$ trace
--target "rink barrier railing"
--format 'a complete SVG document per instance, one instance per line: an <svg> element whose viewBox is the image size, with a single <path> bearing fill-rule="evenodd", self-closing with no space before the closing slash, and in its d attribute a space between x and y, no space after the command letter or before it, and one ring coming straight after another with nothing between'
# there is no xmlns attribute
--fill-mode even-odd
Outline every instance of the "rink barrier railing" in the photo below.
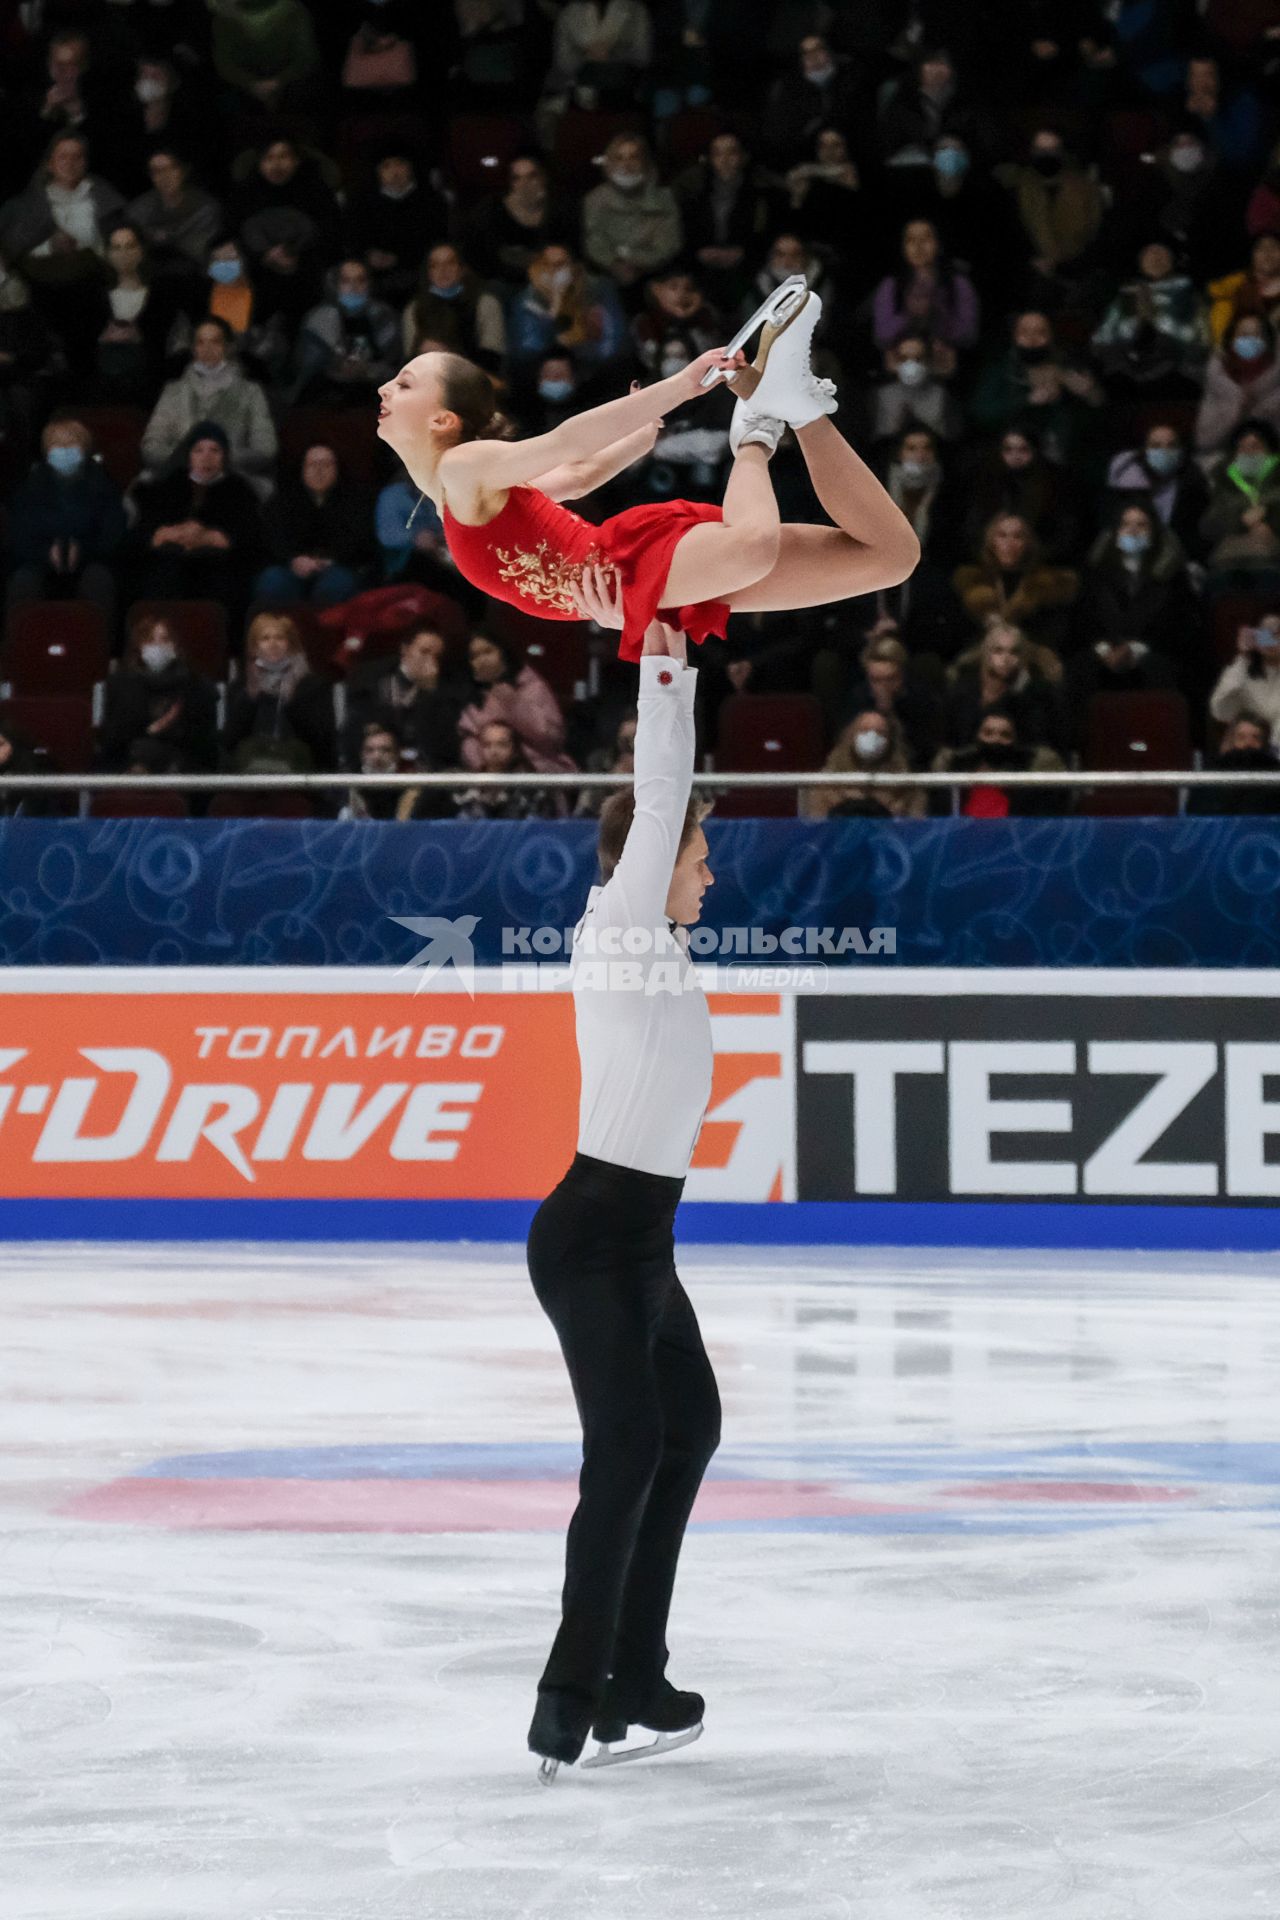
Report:
<svg viewBox="0 0 1280 1920"><path fill-rule="evenodd" d="M632 784L631 776L600 772L562 773L486 773L461 770L435 772L204 774L52 773L0 774L0 793L139 791L146 788L207 793L220 792L387 790L540 790L622 789ZM1156 770L1117 771L1045 770L998 773L984 771L872 772L803 771L694 773L693 787L702 791L819 789L833 787L931 789L953 790L992 785L1008 790L1067 788L1087 791L1110 788L1153 790L1208 788L1250 789L1280 787L1280 765L1274 771Z"/></svg>

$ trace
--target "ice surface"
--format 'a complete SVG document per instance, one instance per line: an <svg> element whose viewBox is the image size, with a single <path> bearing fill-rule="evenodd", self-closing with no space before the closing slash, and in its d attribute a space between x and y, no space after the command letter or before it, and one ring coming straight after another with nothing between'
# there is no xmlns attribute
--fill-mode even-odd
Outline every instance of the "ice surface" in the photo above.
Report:
<svg viewBox="0 0 1280 1920"><path fill-rule="evenodd" d="M706 1737L668 1760L538 1785L524 1742L535 1680L553 1630L577 1433L560 1359L513 1248L10 1247L0 1269L0 1917L8 1920L729 1920L1237 1920L1280 1913L1280 1264L1265 1259L694 1248L680 1261L722 1380L726 1439L686 1549L673 1622L671 1676L708 1694Z"/></svg>

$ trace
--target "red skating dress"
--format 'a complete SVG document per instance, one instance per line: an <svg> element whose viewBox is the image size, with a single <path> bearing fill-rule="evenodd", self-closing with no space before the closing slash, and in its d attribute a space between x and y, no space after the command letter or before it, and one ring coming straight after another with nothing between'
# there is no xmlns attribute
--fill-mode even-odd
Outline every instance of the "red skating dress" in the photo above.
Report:
<svg viewBox="0 0 1280 1920"><path fill-rule="evenodd" d="M457 521L445 505L442 518L448 548L463 577L485 593L547 620L572 621L581 618L568 592L569 583L589 564L616 566L623 582L625 620L618 657L633 661L641 658L643 635L658 608L675 546L693 524L723 520L721 507L678 500L628 509L596 526L531 486L513 486L500 513L481 527ZM723 637L730 609L725 602L708 601L661 610L665 619L700 644L711 632Z"/></svg>

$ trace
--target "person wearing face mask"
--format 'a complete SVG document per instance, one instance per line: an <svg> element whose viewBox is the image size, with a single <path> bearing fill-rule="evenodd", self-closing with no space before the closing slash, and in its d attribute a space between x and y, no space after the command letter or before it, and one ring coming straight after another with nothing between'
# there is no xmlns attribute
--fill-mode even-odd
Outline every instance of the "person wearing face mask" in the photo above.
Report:
<svg viewBox="0 0 1280 1920"><path fill-rule="evenodd" d="M537 370L536 393L540 406L538 431L549 431L576 412L577 378L572 356L565 354L551 354L544 359Z"/></svg>
<svg viewBox="0 0 1280 1920"><path fill-rule="evenodd" d="M955 134L944 134L933 146L929 164L891 169L883 184L884 214L891 231L898 235L913 221L927 221L938 236L942 250L951 260L962 261L982 301L994 311L1007 311L1014 304L1025 278L1029 250L1027 239L1013 211L1009 195L997 185L967 144ZM886 257L888 248L880 247L878 257Z"/></svg>
<svg viewBox="0 0 1280 1920"><path fill-rule="evenodd" d="M1211 301L1210 325L1215 343L1223 341L1234 321L1246 316L1262 316L1274 327L1280 323L1280 234L1271 232L1258 235L1252 242L1249 268L1209 283L1208 292Z"/></svg>
<svg viewBox="0 0 1280 1920"><path fill-rule="evenodd" d="M1204 635L1199 605L1187 572L1186 557L1176 536L1168 530L1147 503L1129 502L1121 508L1113 524L1099 535L1089 554L1076 624L1084 631L1115 640L1125 637L1163 647L1177 659L1192 659L1201 651Z"/></svg>
<svg viewBox="0 0 1280 1920"><path fill-rule="evenodd" d="M1217 752L1209 758L1210 768L1225 772L1280 772L1280 756L1271 740L1270 727L1260 718L1241 716L1226 727ZM1260 816L1280 813L1280 782L1266 787L1250 788L1231 786L1192 789L1187 796L1187 812L1196 815L1243 815Z"/></svg>
<svg viewBox="0 0 1280 1920"><path fill-rule="evenodd" d="M525 287L509 301L506 312L507 351L516 376L526 380L535 365L551 353L571 354L575 366L583 377L594 374L621 359L628 346L627 325L617 290L607 277L589 275L567 246L552 242L530 260Z"/></svg>
<svg viewBox="0 0 1280 1920"><path fill-rule="evenodd" d="M420 178L416 162L402 142L388 142L377 160L374 180L351 195L344 213L345 248L350 256L362 258L369 271L374 293L390 304L401 304L412 296L419 264L425 260L434 239L449 230L449 208L442 195Z"/></svg>
<svg viewBox="0 0 1280 1920"><path fill-rule="evenodd" d="M926 336L908 330L883 353L884 380L865 395L867 433L870 439L879 446L917 426L927 430L941 440L956 441L962 429L962 418L959 407L935 367L934 343Z"/></svg>
<svg viewBox="0 0 1280 1920"><path fill-rule="evenodd" d="M1117 243L1129 250L1158 235L1184 260L1195 281L1200 284L1229 270L1239 233L1239 190L1222 167L1218 153L1206 143L1200 126L1188 120L1177 122L1167 139L1157 148L1147 164L1131 169L1124 177L1109 219Z"/></svg>
<svg viewBox="0 0 1280 1920"><path fill-rule="evenodd" d="M1179 429L1171 423L1157 423L1148 428L1144 444L1113 455L1105 481L1113 503L1121 503L1135 492L1143 494L1163 524L1176 534L1189 558L1198 564L1204 560L1204 549L1198 526L1209 502L1209 485L1199 464L1190 457Z"/></svg>
<svg viewBox="0 0 1280 1920"><path fill-rule="evenodd" d="M1244 315L1232 322L1218 350L1211 356L1195 425L1195 444L1199 453L1221 453L1245 419L1264 421L1280 430L1280 366L1273 327L1262 315Z"/></svg>
<svg viewBox="0 0 1280 1920"><path fill-rule="evenodd" d="M763 145L766 156L781 173L802 161L821 128L838 127L851 142L870 123L872 106L848 69L840 64L823 34L811 33L799 42L795 67L775 81L767 97L763 121ZM875 154L855 149L852 158L865 171L874 163Z"/></svg>
<svg viewBox="0 0 1280 1920"><path fill-rule="evenodd" d="M1268 730L1273 747L1280 747L1280 614L1270 612L1238 627L1236 656L1221 672L1208 701L1211 718L1229 726L1242 719L1253 719Z"/></svg>
<svg viewBox="0 0 1280 1920"><path fill-rule="evenodd" d="M1056 340L1053 322L1041 308L1029 308L1014 314L1009 347L995 353L980 373L968 407L974 424L997 433L1015 424L1033 424L1045 456L1061 463L1083 464L1097 440L1100 422L1093 417L1106 398L1101 383L1091 369L1067 355Z"/></svg>
<svg viewBox="0 0 1280 1920"><path fill-rule="evenodd" d="M524 284L530 262L548 244L574 229L576 214L552 190L545 162L538 154L527 152L515 155L509 163L503 190L483 199L463 215L457 231L461 249L481 279L501 283L495 290L504 298Z"/></svg>
<svg viewBox="0 0 1280 1920"><path fill-rule="evenodd" d="M287 391L290 403L342 406L367 406L374 391L393 372L399 347L400 326L393 308L371 296L368 270L361 259L342 260L326 277L327 298L307 314L297 345L293 378Z"/></svg>
<svg viewBox="0 0 1280 1920"><path fill-rule="evenodd" d="M290 327L295 326L321 291L323 262L333 259L340 243L341 215L333 185L334 165L283 133L271 132L233 163L232 174L236 184L228 214L252 270L263 319L279 312Z"/></svg>
<svg viewBox="0 0 1280 1920"><path fill-rule="evenodd" d="M920 542L923 554L928 559L932 519L943 478L936 437L927 428L913 427L902 433L889 463L885 482L887 491L908 521Z"/></svg>
<svg viewBox="0 0 1280 1920"><path fill-rule="evenodd" d="M951 55L942 48L927 48L917 53L910 76L895 83L879 109L878 146L886 165L892 168L918 166L928 161L938 140L948 135L962 142L966 151L985 157L991 145L992 131L988 118L966 101Z"/></svg>
<svg viewBox="0 0 1280 1920"><path fill-rule="evenodd" d="M41 459L13 492L8 502L7 546L11 570L6 591L7 605L49 598L84 598L101 607L110 627L115 605L114 561L125 539L126 521L122 496L100 462L92 457L92 439L85 425L70 414L53 417L41 435Z"/></svg>
<svg viewBox="0 0 1280 1920"><path fill-rule="evenodd" d="M1101 187L1093 172L1085 169L1068 150L1062 135L1055 128L1041 127L1032 136L1024 160L998 166L994 178L1008 191L1031 252L1031 269L1036 282L1054 283L1080 274L1088 262L1106 210Z"/></svg>
<svg viewBox="0 0 1280 1920"><path fill-rule="evenodd" d="M423 262L416 296L404 309L401 326L403 351L411 355L419 351L422 339L437 341L448 350L461 353L493 373L500 369L506 348L506 323L501 301L494 292L483 287L457 247L448 241L431 246Z"/></svg>
<svg viewBox="0 0 1280 1920"><path fill-rule="evenodd" d="M639 305L639 283L674 259L684 242L679 205L672 190L659 182L647 140L640 134L619 133L607 145L604 156L604 180L585 195L582 208L583 254L592 265L609 276L627 295L636 290L632 305Z"/></svg>
<svg viewBox="0 0 1280 1920"><path fill-rule="evenodd" d="M992 775L989 783L985 781L957 790L959 816L972 819L997 819L1018 816L1040 816L1064 811L1069 803L1064 789L1012 789L1001 786L999 775L1024 771L1060 771L1064 764L1058 752L1045 744L1026 741L1021 734L1020 709L1013 699L996 697L982 712L967 743L957 748L941 750L934 764L937 771L976 773Z"/></svg>
<svg viewBox="0 0 1280 1920"><path fill-rule="evenodd" d="M98 731L98 766L105 771L124 771L130 763L139 740L157 743L170 750L174 771L214 771L218 757L216 689L208 679L194 671L186 659L180 638L170 622L161 616L144 612L133 617L122 662L105 682L103 715Z"/></svg>
<svg viewBox="0 0 1280 1920"><path fill-rule="evenodd" d="M243 373L232 350L232 335L227 323L209 316L195 328L191 360L180 378L165 385L144 431L140 448L145 476L152 479L169 468L196 423L214 421L227 438L232 468L252 482L262 499L271 492L278 442L274 422L262 387Z"/></svg>
<svg viewBox="0 0 1280 1920"><path fill-rule="evenodd" d="M823 771L845 774L884 773L907 773L911 770L901 726L895 715L872 707L854 715L841 732L823 764ZM800 794L800 813L804 818L821 820L831 817L867 816L880 818L921 819L927 811L925 793L919 788L875 788L854 781L847 785L806 788Z"/></svg>
<svg viewBox="0 0 1280 1920"><path fill-rule="evenodd" d="M1280 433L1266 420L1243 421L1232 436L1226 456L1213 477L1209 504L1200 527L1208 548L1209 590L1217 592L1229 590L1237 578L1242 586L1254 586L1261 575L1280 575Z"/></svg>
<svg viewBox="0 0 1280 1920"><path fill-rule="evenodd" d="M962 469L954 469L954 484L939 505L939 516L954 527L965 553L981 541L984 529L997 514L1014 514L1023 519L1035 534L1047 559L1057 561L1076 551L1084 501L1068 470L1046 459L1034 423L1016 420Z"/></svg>

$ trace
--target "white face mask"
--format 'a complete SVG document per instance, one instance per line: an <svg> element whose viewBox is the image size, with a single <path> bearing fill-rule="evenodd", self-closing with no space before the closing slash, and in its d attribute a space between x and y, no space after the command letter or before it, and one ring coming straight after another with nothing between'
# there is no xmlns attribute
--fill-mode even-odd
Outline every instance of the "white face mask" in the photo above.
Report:
<svg viewBox="0 0 1280 1920"><path fill-rule="evenodd" d="M1203 154L1198 148L1190 147L1173 148L1169 154L1170 164L1178 171L1189 174L1199 171L1203 164Z"/></svg>
<svg viewBox="0 0 1280 1920"><path fill-rule="evenodd" d="M810 67L807 72L806 77L811 83L820 86L828 84L835 75L836 69L833 63L828 63L815 67Z"/></svg>
<svg viewBox="0 0 1280 1920"><path fill-rule="evenodd" d="M854 734L854 746L859 756L864 759L878 759L887 751L888 743L886 736L877 730L866 729Z"/></svg>
<svg viewBox="0 0 1280 1920"><path fill-rule="evenodd" d="M562 266L553 270L545 276L547 286L553 291L558 293L567 290L572 283L574 277L572 268L568 266Z"/></svg>
<svg viewBox="0 0 1280 1920"><path fill-rule="evenodd" d="M897 376L902 383L911 386L919 385L926 378L928 370L924 362L916 359L909 359L898 363Z"/></svg>
<svg viewBox="0 0 1280 1920"><path fill-rule="evenodd" d="M145 667L152 672L161 671L177 658L176 648L171 642L160 640L149 640L140 647L140 657Z"/></svg>
<svg viewBox="0 0 1280 1920"><path fill-rule="evenodd" d="M622 169L613 169L608 174L608 181L621 191L634 191L644 184L645 176L642 172Z"/></svg>
<svg viewBox="0 0 1280 1920"><path fill-rule="evenodd" d="M139 102L145 104L154 104L166 98L169 90L166 82L160 79L144 79L139 80L134 87L135 95Z"/></svg>

